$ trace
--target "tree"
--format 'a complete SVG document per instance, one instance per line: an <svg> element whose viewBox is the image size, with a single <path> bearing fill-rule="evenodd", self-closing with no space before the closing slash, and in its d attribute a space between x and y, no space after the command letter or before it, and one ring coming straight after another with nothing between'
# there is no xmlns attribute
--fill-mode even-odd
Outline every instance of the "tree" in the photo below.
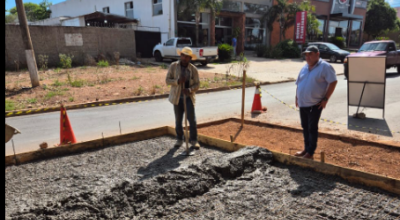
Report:
<svg viewBox="0 0 400 220"><path fill-rule="evenodd" d="M11 23L15 23L18 22L18 18L17 15L13 14L6 14L5 17L5 23L7 24Z"/></svg>
<svg viewBox="0 0 400 220"><path fill-rule="evenodd" d="M46 19L50 17L51 11L49 8L50 4L51 6L53 4L47 1L48 0L43 0L40 4L30 3L31 2L24 3L24 7L28 21L34 21ZM9 10L9 11L11 15L17 15L17 9L18 8L14 7Z"/></svg>
<svg viewBox="0 0 400 220"><path fill-rule="evenodd" d="M306 33L308 36L313 34L314 33L320 33L321 35L321 31L319 29L320 23L317 18L315 14L316 9L315 6L310 4L310 2L306 1L307 2L302 2L299 7L301 11L307 11L307 31Z"/></svg>
<svg viewBox="0 0 400 220"><path fill-rule="evenodd" d="M396 28L398 23L397 20L397 13L395 9L391 7L388 3L383 0L371 0L369 3L368 9L366 14L366 18L364 30L367 34L375 38L387 30L392 30Z"/></svg>
<svg viewBox="0 0 400 220"><path fill-rule="evenodd" d="M184 14L189 15L194 14L196 24L195 31L195 45L198 46L199 44L199 27L201 12L205 10L205 9L209 9L210 11L210 22L215 22L215 15L221 8L221 2L218 0L179 0L178 3L178 8L184 8L182 12L182 14Z"/></svg>
<svg viewBox="0 0 400 220"><path fill-rule="evenodd" d="M263 19L265 19L267 23L267 28L271 31L273 30L273 26L274 22L278 22L279 23L280 31L280 43L282 40L282 36L285 40L286 38L285 33L288 28L294 25L296 13L298 11L300 11L299 5L296 3L292 3L288 4L288 0L277 0L277 4L274 5L270 8L268 10L263 16Z"/></svg>

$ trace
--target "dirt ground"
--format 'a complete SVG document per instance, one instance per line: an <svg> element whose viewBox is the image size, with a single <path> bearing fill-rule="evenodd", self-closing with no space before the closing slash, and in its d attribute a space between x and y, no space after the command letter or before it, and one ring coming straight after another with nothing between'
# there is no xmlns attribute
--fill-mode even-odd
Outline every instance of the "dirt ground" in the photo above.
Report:
<svg viewBox="0 0 400 220"><path fill-rule="evenodd" d="M116 99L163 94L169 93L170 88L165 83L165 77L167 73L168 65L164 64L162 67L153 65L141 66L113 66L101 68L95 67L78 67L70 69L52 69L39 72L41 86L36 88L32 89L28 71L12 72L6 72L5 96L6 98L6 111L31 108L37 108L53 106L57 106L61 103L66 103L66 105L87 103L102 100ZM236 77L231 76L227 79L225 75L200 71L200 89L205 89L237 85L241 84Z"/></svg>
<svg viewBox="0 0 400 220"><path fill-rule="evenodd" d="M349 143L343 141L324 138L319 138L318 146L313 159L320 161L320 152L324 150L326 163L332 164L381 175L400 179L400 169L396 169L400 166L400 148L391 149L386 147L382 147ZM226 122L218 125L202 128L197 131L201 134L230 141L230 135L236 137L234 142L250 145L254 145L264 147L270 150L280 152L291 154L303 150L304 145L302 132L296 132L283 129L250 125L245 125L243 129L240 129L240 124L235 122Z"/></svg>
<svg viewBox="0 0 400 220"><path fill-rule="evenodd" d="M337 177L324 175L302 168L273 163L272 154L266 149L255 147L249 147L233 153L227 153L205 146L192 157L181 157L177 155L184 149L178 150L172 147L175 140L171 137L161 137L154 139L137 142L86 153L6 168L6 219L191 219L395 219L400 217L400 197L374 188L368 188L350 184Z"/></svg>

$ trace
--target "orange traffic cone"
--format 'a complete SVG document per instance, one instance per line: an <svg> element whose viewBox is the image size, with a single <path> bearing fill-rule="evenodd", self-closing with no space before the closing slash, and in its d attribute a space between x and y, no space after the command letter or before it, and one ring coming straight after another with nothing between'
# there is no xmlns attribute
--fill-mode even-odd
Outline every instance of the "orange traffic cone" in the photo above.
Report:
<svg viewBox="0 0 400 220"><path fill-rule="evenodd" d="M252 107L251 113L254 114L259 114L263 112L263 110L261 102L261 89L259 85L256 86L255 94Z"/></svg>
<svg viewBox="0 0 400 220"><path fill-rule="evenodd" d="M58 145L72 144L77 142L73 131L65 108L62 104L61 106L61 110L60 125L60 144Z"/></svg>

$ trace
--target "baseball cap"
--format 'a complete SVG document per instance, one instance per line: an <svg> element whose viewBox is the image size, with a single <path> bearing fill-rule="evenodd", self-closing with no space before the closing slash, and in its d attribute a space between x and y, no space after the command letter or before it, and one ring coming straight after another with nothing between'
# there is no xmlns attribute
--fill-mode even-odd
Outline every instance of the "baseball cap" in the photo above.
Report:
<svg viewBox="0 0 400 220"><path fill-rule="evenodd" d="M308 53L313 52L318 53L319 51L318 47L314 45L311 45L310 47L309 45L303 53L304 55L304 53Z"/></svg>

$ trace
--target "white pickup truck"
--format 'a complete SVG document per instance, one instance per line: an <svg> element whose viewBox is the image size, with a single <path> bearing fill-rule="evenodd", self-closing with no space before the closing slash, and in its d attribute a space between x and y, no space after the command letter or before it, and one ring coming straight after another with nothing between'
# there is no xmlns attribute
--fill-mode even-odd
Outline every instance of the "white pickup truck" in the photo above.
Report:
<svg viewBox="0 0 400 220"><path fill-rule="evenodd" d="M184 47L190 47L197 58L194 62L200 62L204 66L216 59L218 59L218 46L210 47L212 46L206 47L192 47L192 42L190 38L172 38L165 43L156 45L153 49L153 55L156 61L160 63L163 59L167 59L178 60L179 56L177 53L177 49L181 49Z"/></svg>

